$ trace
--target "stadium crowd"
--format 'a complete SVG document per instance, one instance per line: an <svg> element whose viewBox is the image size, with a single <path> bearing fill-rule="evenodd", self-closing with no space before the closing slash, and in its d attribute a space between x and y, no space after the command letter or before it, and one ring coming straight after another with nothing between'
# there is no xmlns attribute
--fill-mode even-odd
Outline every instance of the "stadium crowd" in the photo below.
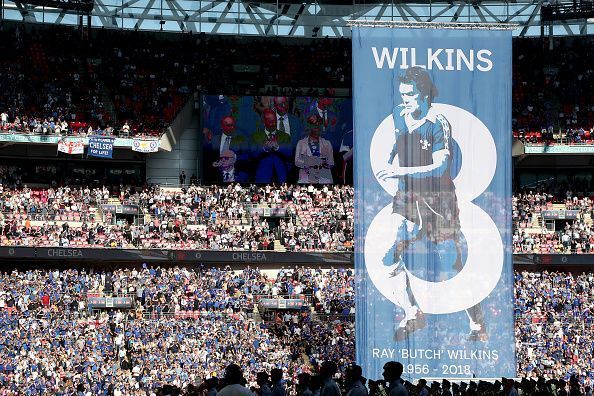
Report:
<svg viewBox="0 0 594 396"><path fill-rule="evenodd" d="M223 186L188 186L182 189L167 190L155 186L142 189L126 187L111 191L107 188L79 188L61 187L45 189L31 189L26 186L11 188L0 185L1 232L0 239L2 244L12 246L154 248L229 250L273 250L276 238L289 250L346 251L353 249L353 188L348 186L247 186L235 185ZM138 210L137 221L129 220L118 223L115 214L103 208L108 202L136 206ZM287 217L276 227L251 208L269 208L274 206L286 208Z"/></svg>
<svg viewBox="0 0 594 396"><path fill-rule="evenodd" d="M581 143L592 143L594 120L594 99L588 87L594 80L594 71L590 64L578 61L592 51L593 44L590 40L554 39L551 47L539 40L520 39L514 41L513 102L514 100L512 126L515 136L529 143L562 143L566 144ZM550 56L554 53L564 55L560 56ZM542 65L535 69L534 64Z"/></svg>
<svg viewBox="0 0 594 396"><path fill-rule="evenodd" d="M514 226L513 245L513 253L579 254L584 253L590 253L594 247L593 206L592 200L583 193L575 193L576 189L560 187L555 190L549 189L522 192L514 194L512 207L513 211L512 217ZM545 220L554 221L556 226L554 230L546 230ZM546 218L543 214L545 210L554 211L550 217ZM579 182L581 191L590 191L588 187ZM557 216L553 213L564 213ZM558 223L555 219L563 221Z"/></svg>
<svg viewBox="0 0 594 396"><path fill-rule="evenodd" d="M573 375L591 386L594 369L592 358L594 351L594 336L592 323L594 319L594 277L592 273L577 275L571 273L542 271L544 272L516 272L515 277L516 342L519 373L521 377L535 378L539 376L568 379Z"/></svg>
<svg viewBox="0 0 594 396"><path fill-rule="evenodd" d="M350 186L250 185L204 186L188 185L182 188L170 189L153 186L142 188L133 187L101 188L78 187L32 188L5 179L6 183L0 186L0 242L6 246L148 248L236 250L340 251L353 251L354 189ZM590 253L594 247L593 207L592 200L579 191L589 191L589 187L580 182L571 186L557 183L554 188L540 186L532 190L521 190L513 195L513 253ZM107 203L134 206L138 211L137 215L123 219L104 207ZM543 211L564 212L561 219L555 219L556 229L546 229ZM281 217L265 217L262 209L282 209Z"/></svg>
<svg viewBox="0 0 594 396"><path fill-rule="evenodd" d="M301 268L283 269L269 276L257 269L247 268L238 272L227 269L191 269L174 267L165 268L122 269L113 272L76 270L42 270L13 271L0 276L0 328L5 336L0 341L0 393L6 391L27 394L69 394L80 384L92 394L143 394L166 383L181 386L200 383L203 378L219 374L227 363L238 362L254 373L277 367L292 376L311 371L326 357L332 356L346 368L354 354L354 325L350 316L354 308L352 271L343 269L324 271ZM271 322L261 323L253 320L253 310L259 297L283 298L289 295L307 297L313 311L284 311ZM128 311L94 312L87 305L88 296L127 296L133 296L136 307ZM332 321L320 321L311 316L316 313L341 313ZM199 315L182 315L190 310Z"/></svg>
<svg viewBox="0 0 594 396"><path fill-rule="evenodd" d="M0 47L5 55L0 68L0 84L3 94L0 98L0 131L5 132L47 135L72 135L83 136L91 134L133 136L138 135L160 135L194 92L222 92L238 94L250 94L317 95L331 87L350 87L350 43L345 40L309 40L300 45L287 46L275 40L265 39L248 46L244 45L242 38L225 38L201 34L176 35L176 46L166 36L143 32L129 32L118 30L95 30L88 36L81 36L80 31L60 26L27 26L6 24L0 32ZM257 72L250 75L251 84L247 85L236 84L235 66L244 64L255 44L262 50Z"/></svg>
<svg viewBox="0 0 594 396"><path fill-rule="evenodd" d="M334 88L351 89L351 50L349 41L341 39L293 40L293 45L269 38L224 37L201 34L175 35L175 46L167 34L113 30L94 30L88 36L68 27L6 24L0 32L0 45L5 56L0 68L0 86L4 95L0 98L0 121L2 130L23 133L50 134L82 134L95 133L119 135L158 134L170 123L192 93L196 92L253 95L315 96L322 94L333 96ZM593 85L594 73L589 63L578 60L587 58L593 47L590 41L555 38L553 51L545 47L540 40L514 39L513 110L513 128L515 136L528 143L591 143L593 139L594 113L592 106L594 101L587 87ZM260 49L258 58L254 60L249 51L256 46Z"/></svg>
<svg viewBox="0 0 594 396"><path fill-rule="evenodd" d="M133 187L101 188L77 187L31 188L6 179L0 187L0 242L6 246L72 247L201 249L220 250L273 250L281 248L290 251L353 251L353 233L354 190L351 186L250 185L204 186L188 185L182 188L170 189L153 186L142 188ZM581 180L570 186L557 183L555 188L540 186L534 189L519 190L513 197L513 253L590 253L594 247L593 206L592 200L579 191L589 191L589 187ZM138 214L123 220L112 211L104 209L107 203L132 206L138 209ZM546 229L544 211L564 212L562 219L555 219L556 229ZM261 209L282 209L281 218L265 217Z"/></svg>
<svg viewBox="0 0 594 396"><path fill-rule="evenodd" d="M140 320L117 315L111 318L104 314L87 321L54 318L50 316L22 318L4 314L0 319L2 331L7 335L0 351L3 364L0 373L1 394L76 394L75 390L82 390L84 395L149 395L164 383L184 387L190 384L200 384L204 378L220 375L225 365L231 362L238 362L251 373L250 380L255 385L255 372L281 367L290 379L302 372L312 371L312 365L294 345L318 341L319 334L330 334L331 339L338 339L334 328L336 323L313 323L302 326L301 337L282 338L273 330L275 325L259 324L252 321L205 318L186 320L167 318Z"/></svg>
<svg viewBox="0 0 594 396"><path fill-rule="evenodd" d="M254 307L262 296L274 298L292 296L306 298L316 313L328 314L351 315L354 308L354 280L352 271L343 269L326 271L303 268L287 268L270 275L257 269L248 268L236 272L229 269L203 268L191 270L179 267L167 268L146 268L140 269L119 269L112 272L103 271L95 272L73 269L62 271L50 271L32 270L24 272L15 271L0 275L0 308L12 313L24 314L30 312L34 314L41 310L84 318L88 316L87 296L101 295L114 296L131 296L135 301L136 310L151 317L182 312L192 312L204 315L219 313L230 315L241 313L251 317Z"/></svg>
<svg viewBox="0 0 594 396"><path fill-rule="evenodd" d="M325 361L333 361L344 393L348 390L349 366L355 360L353 312L355 279L351 270L282 269L273 274L249 267L239 272L224 268L140 268L108 270L16 270L0 274L0 395L154 395L168 385L191 390L190 384L207 386L200 394L216 395L213 378L226 376L229 363L239 363L254 396L279 396L278 368L290 394L334 396L322 390L330 382ZM350 43L344 40L307 40L291 46L276 40L242 38L187 34L175 37L176 46L165 35L111 30L92 31L89 38L69 28L3 25L0 34L3 59L0 63L0 128L3 133L82 136L93 134L131 136L161 134L192 93L320 95L351 88ZM349 186L186 186L182 189L82 187L27 188L18 178L3 174L0 189L0 244L7 246L37 246L235 250L352 251L354 239L354 191ZM587 395L594 378L594 275L553 272L519 272L515 274L516 349L521 382L451 384L445 381L427 386L406 384L410 394L453 395L501 394L548 395ZM591 143L594 138L593 69L587 59L593 46L588 40L555 40L557 56L551 56L540 40L515 40L513 134L527 143ZM591 253L594 248L593 201L585 194L591 186L559 183L513 195L514 253ZM302 297L312 309L275 312L260 319L260 298ZM131 296L135 308L97 311L88 306L89 296ZM555 231L545 231L542 211L558 209L578 212ZM138 207L138 217L123 219L102 206L115 203ZM286 216L273 222L254 208L283 208ZM274 375L271 385L263 372ZM259 47L258 60L250 52Z"/></svg>
<svg viewBox="0 0 594 396"><path fill-rule="evenodd" d="M315 374L325 360L335 361L342 380L354 360L353 271L341 269L323 271L303 268L291 268L265 272L252 267L239 271L212 268L122 268L112 272L100 269L34 270L16 270L0 275L0 332L6 336L0 338L0 395L73 394L77 388L85 395L150 395L165 384L186 388L191 384L198 386L207 378L223 376L225 366L235 361L245 369L249 387L258 388L257 373L280 367L292 395L300 388L295 386L301 373ZM539 378L562 380L568 385L573 377L582 390L591 385L594 378L593 353L594 277L592 273L578 275L562 272L515 272L516 344L519 376L525 380L517 386L545 386ZM268 321L257 301L261 296L281 298L293 295L307 296L307 309L276 311ZM132 296L135 306L131 309L91 310L86 301L89 296L125 296ZM469 385L492 391L494 386L482 383ZM198 315L182 315L192 310ZM562 384L548 381L546 386Z"/></svg>

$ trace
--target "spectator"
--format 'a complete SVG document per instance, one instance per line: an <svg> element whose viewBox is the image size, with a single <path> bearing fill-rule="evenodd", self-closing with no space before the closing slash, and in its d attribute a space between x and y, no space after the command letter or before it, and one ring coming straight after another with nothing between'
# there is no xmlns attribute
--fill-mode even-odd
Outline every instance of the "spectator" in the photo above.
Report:
<svg viewBox="0 0 594 396"><path fill-rule="evenodd" d="M286 393L284 385L282 381L283 376L283 372L280 368L275 368L271 370L272 393L272 396L286 396Z"/></svg>
<svg viewBox="0 0 594 396"><path fill-rule="evenodd" d="M218 393L218 395L223 396L252 396L251 392L244 386L245 382L241 368L236 364L230 364L225 370L225 375L224 380L226 385Z"/></svg>
<svg viewBox="0 0 594 396"><path fill-rule="evenodd" d="M368 394L367 388L365 387L364 380L362 377L362 370L360 366L356 365L352 365L347 368L345 381L346 385L345 388L349 391L345 394L348 396L367 396Z"/></svg>
<svg viewBox="0 0 594 396"><path fill-rule="evenodd" d="M333 378L337 371L337 365L332 361L324 361L320 368L320 374L322 385L320 392L320 396L341 396L341 391L337 384Z"/></svg>
<svg viewBox="0 0 594 396"><path fill-rule="evenodd" d="M403 370L403 366L400 362L391 361L384 364L383 370L383 374L384 380L389 384L388 388L389 396L408 396L408 391L404 386L401 377Z"/></svg>

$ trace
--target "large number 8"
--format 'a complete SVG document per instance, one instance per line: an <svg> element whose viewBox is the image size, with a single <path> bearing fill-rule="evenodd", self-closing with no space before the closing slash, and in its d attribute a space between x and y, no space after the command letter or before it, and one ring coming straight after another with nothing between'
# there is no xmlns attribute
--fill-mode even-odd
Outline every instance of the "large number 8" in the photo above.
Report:
<svg viewBox="0 0 594 396"><path fill-rule="evenodd" d="M411 287L419 307L426 313L441 314L461 311L479 303L493 291L499 281L504 262L504 247L498 228L490 216L481 208L471 202L488 188L495 174L497 163L497 148L489 130L477 117L463 109L450 105L434 103L435 110L444 115L451 125L452 137L458 144L462 158L461 168L454 180L459 208L461 229L467 243L468 251L466 262L462 270L452 278L438 282L430 282L408 273ZM388 269L383 264L383 258L393 245L402 216L392 213L391 202L376 215L370 225L365 238L364 254L367 271L374 284L385 297L397 304L394 294L394 285L387 273ZM378 127L372 139L370 150L371 165L374 174L385 167L394 141L394 125L391 114ZM378 181L387 192L394 196L396 189L394 181Z"/></svg>

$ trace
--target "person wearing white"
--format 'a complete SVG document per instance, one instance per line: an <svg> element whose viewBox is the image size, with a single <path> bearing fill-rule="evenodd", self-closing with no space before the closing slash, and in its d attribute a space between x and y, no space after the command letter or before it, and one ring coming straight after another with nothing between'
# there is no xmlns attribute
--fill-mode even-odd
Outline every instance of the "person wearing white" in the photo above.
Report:
<svg viewBox="0 0 594 396"><path fill-rule="evenodd" d="M299 178L298 183L303 184L319 183L320 184L333 184L333 179L331 169L334 165L334 157L331 143L320 136L323 121L319 115L312 115L307 119L309 136L302 139L297 143L295 155L295 166L299 168Z"/></svg>

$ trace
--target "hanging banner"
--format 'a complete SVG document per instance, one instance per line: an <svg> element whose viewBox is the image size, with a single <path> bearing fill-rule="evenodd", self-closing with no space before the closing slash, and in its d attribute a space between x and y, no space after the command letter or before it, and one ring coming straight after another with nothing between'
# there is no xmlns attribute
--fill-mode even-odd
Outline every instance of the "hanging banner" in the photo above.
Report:
<svg viewBox="0 0 594 396"><path fill-rule="evenodd" d="M138 139L134 138L132 144L132 150L143 153L147 153L158 152L159 147L159 143L158 139Z"/></svg>
<svg viewBox="0 0 594 396"><path fill-rule="evenodd" d="M67 138L63 137L58 142L58 151L68 154L84 154L84 140L81 138Z"/></svg>
<svg viewBox="0 0 594 396"><path fill-rule="evenodd" d="M112 158L113 153L114 139L113 137L95 136L91 136L89 139L87 154L87 156L90 156L102 158Z"/></svg>
<svg viewBox="0 0 594 396"><path fill-rule="evenodd" d="M511 30L473 30L438 29L429 24L423 28L402 28L358 27L353 30L354 106L355 121L356 271L359 279L356 312L357 361L362 365L365 378L381 378L383 364L393 359L404 364L403 378L438 377L515 377L513 300L513 275L511 255Z"/></svg>

